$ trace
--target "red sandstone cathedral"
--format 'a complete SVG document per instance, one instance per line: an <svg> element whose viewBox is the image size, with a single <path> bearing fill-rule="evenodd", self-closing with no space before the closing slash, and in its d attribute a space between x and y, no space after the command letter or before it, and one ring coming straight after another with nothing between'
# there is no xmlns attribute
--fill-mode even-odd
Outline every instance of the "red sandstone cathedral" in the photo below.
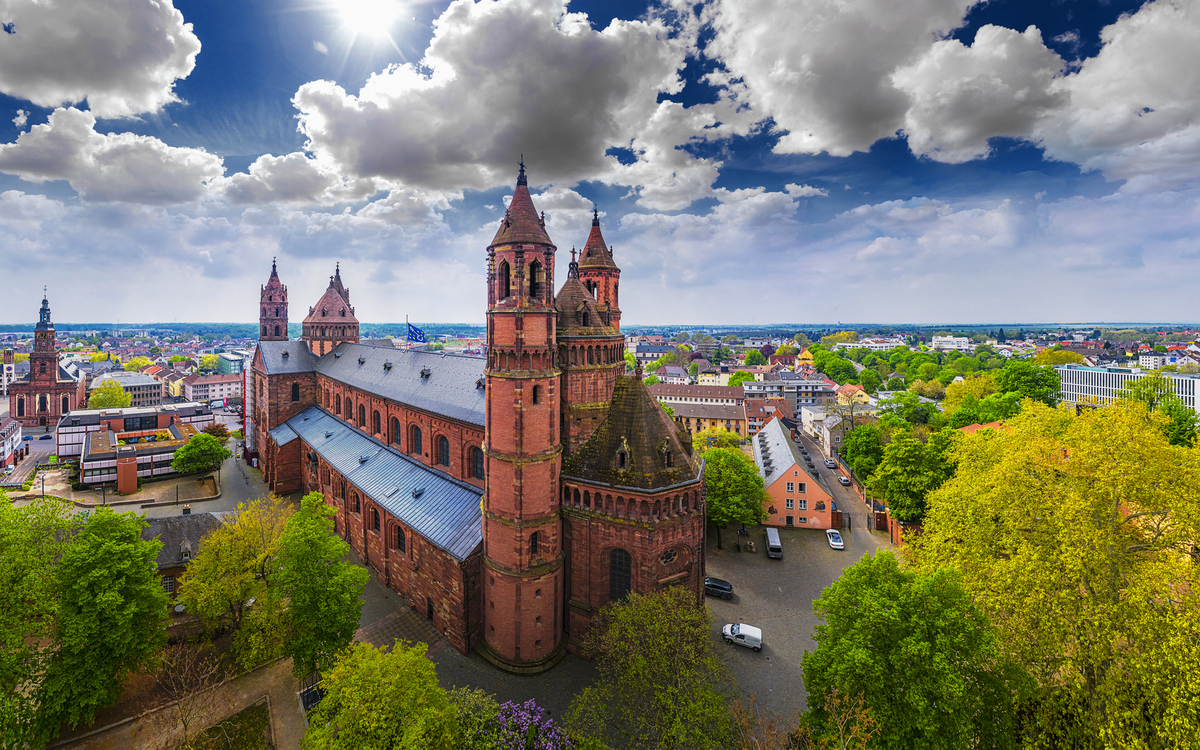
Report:
<svg viewBox="0 0 1200 750"><path fill-rule="evenodd" d="M462 652L474 649L501 669L524 673L542 672L579 647L598 609L627 594L683 585L701 601L705 531L702 466L685 431L679 431L636 374L626 375L618 299L619 271L595 217L578 262L572 257L562 288L555 295L556 248L533 204L522 165L511 202L487 251L487 358L406 350L359 340L359 324L338 271L304 321L302 339L287 341L286 291L273 264L268 284L260 289L262 334L247 381L248 455L258 456L270 487L278 493L320 491L336 512L336 527L381 582L400 593Z"/></svg>

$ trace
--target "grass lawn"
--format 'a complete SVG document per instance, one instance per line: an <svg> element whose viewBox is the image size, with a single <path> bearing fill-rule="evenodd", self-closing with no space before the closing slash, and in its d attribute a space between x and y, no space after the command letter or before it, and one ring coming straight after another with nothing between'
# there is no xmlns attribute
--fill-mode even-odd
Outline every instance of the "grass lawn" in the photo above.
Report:
<svg viewBox="0 0 1200 750"><path fill-rule="evenodd" d="M270 737L268 702L264 699L220 723L201 732L192 743L189 750L274 750ZM184 750L182 746L176 750Z"/></svg>

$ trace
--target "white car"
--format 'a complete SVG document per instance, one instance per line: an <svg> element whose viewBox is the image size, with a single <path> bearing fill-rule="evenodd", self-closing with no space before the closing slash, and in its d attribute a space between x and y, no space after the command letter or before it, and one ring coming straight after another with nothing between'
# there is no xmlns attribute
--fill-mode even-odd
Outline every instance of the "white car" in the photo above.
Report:
<svg viewBox="0 0 1200 750"><path fill-rule="evenodd" d="M826 459L823 464L828 468L836 468L838 463L832 459Z"/></svg>
<svg viewBox="0 0 1200 750"><path fill-rule="evenodd" d="M723 637L728 643L740 645L752 649L756 652L761 651L763 644L761 629L742 623L725 625L722 630Z"/></svg>
<svg viewBox="0 0 1200 750"><path fill-rule="evenodd" d="M830 547L836 550L844 550L844 542L839 532L833 529L828 529L826 532L828 542Z"/></svg>

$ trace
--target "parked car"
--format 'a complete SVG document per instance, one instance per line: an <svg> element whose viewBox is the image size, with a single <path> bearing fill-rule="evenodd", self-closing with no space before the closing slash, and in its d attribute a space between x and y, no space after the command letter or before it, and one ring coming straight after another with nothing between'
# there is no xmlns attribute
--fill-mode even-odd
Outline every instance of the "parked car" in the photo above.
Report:
<svg viewBox="0 0 1200 750"><path fill-rule="evenodd" d="M719 597L725 600L731 599L733 595L733 587L729 582L722 579L711 577L706 577L704 581L704 590L706 595Z"/></svg>
<svg viewBox="0 0 1200 750"><path fill-rule="evenodd" d="M763 644L762 633L760 629L743 623L737 624L726 624L722 630L723 637L728 643L740 645L752 649L756 652L761 651Z"/></svg>
<svg viewBox="0 0 1200 750"><path fill-rule="evenodd" d="M21 439L24 441L29 441L34 439L32 435L26 435Z"/></svg>
<svg viewBox="0 0 1200 750"><path fill-rule="evenodd" d="M54 435L49 433L37 438L40 440L50 440L54 439Z"/></svg>
<svg viewBox="0 0 1200 750"><path fill-rule="evenodd" d="M844 542L839 532L833 529L828 529L826 532L828 543L831 548L837 550L844 550Z"/></svg>
<svg viewBox="0 0 1200 750"><path fill-rule="evenodd" d="M837 478L839 483L843 486L850 486L851 484L850 480L847 477L839 475Z"/></svg>
<svg viewBox="0 0 1200 750"><path fill-rule="evenodd" d="M835 460L829 459L824 460L824 465L828 468L836 468L837 464Z"/></svg>

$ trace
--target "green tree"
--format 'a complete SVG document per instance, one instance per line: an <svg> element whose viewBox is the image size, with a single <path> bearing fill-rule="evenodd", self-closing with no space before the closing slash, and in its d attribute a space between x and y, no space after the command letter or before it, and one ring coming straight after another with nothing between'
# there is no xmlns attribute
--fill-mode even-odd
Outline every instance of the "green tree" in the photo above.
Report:
<svg viewBox="0 0 1200 750"><path fill-rule="evenodd" d="M1025 360L1013 360L995 375L1000 392L1009 393L1018 393L1022 399L1028 398L1053 406L1057 403L1060 390L1060 378L1056 370L1050 366L1040 366Z"/></svg>
<svg viewBox="0 0 1200 750"><path fill-rule="evenodd" d="M1163 433L1172 445L1190 446L1194 444L1197 430L1197 414L1175 393L1174 382L1161 372L1154 372L1140 378L1129 380L1117 394L1118 398L1139 402L1145 405L1149 411L1159 413L1168 420L1161 426Z"/></svg>
<svg viewBox="0 0 1200 750"><path fill-rule="evenodd" d="M637 360L633 353L626 351L624 358L626 363L626 367L627 371L632 371L636 370L637 364Z"/></svg>
<svg viewBox="0 0 1200 750"><path fill-rule="evenodd" d="M1037 353L1034 358L1034 362L1039 365L1047 365L1084 364L1084 357L1080 354L1075 352L1059 349L1048 349Z"/></svg>
<svg viewBox="0 0 1200 750"><path fill-rule="evenodd" d="M859 425L847 432L843 440L843 450L845 459L847 463L861 480L866 481L871 477L883 458L883 448L882 433L878 426L872 425Z"/></svg>
<svg viewBox="0 0 1200 750"><path fill-rule="evenodd" d="M953 474L953 468L948 451L956 433L945 431L933 434L927 444L923 444L909 433L901 431L895 433L883 452L883 457L868 484L870 490L886 499L890 516L904 523L920 523L925 515L927 496Z"/></svg>
<svg viewBox="0 0 1200 750"><path fill-rule="evenodd" d="M166 641L165 625L169 600L158 578L156 560L161 541L141 539L144 517L131 513L117 513L103 506L92 511L67 546L54 574L59 601L53 637L56 648L46 665L46 672L38 693L42 725L54 735L64 723L71 728L92 722L98 709L111 705L120 696L126 676L148 664L151 658Z"/></svg>
<svg viewBox="0 0 1200 750"><path fill-rule="evenodd" d="M820 342L821 346L831 347L835 344L840 343L856 343L859 339L857 332L853 331L844 331L821 337Z"/></svg>
<svg viewBox="0 0 1200 750"><path fill-rule="evenodd" d="M99 385L93 388L89 397L87 408L92 409L128 408L132 402L132 396L125 391L117 380L109 378L101 381Z"/></svg>
<svg viewBox="0 0 1200 750"><path fill-rule="evenodd" d="M887 381L885 389L892 392L906 390L906 385L904 379L901 377L890 377Z"/></svg>
<svg viewBox="0 0 1200 750"><path fill-rule="evenodd" d="M172 462L172 469L181 474L188 474L215 469L219 463L232 456L231 452L223 446L222 442L211 435L202 432L195 435L186 443L176 450Z"/></svg>
<svg viewBox="0 0 1200 750"><path fill-rule="evenodd" d="M998 393L987 396L981 400L976 400L971 394L966 396L949 420L949 426L956 429L974 424L985 424L1010 418L1020 410L1021 403L1017 393Z"/></svg>
<svg viewBox="0 0 1200 750"><path fill-rule="evenodd" d="M745 364L747 366L756 366L765 365L767 362L766 357L760 352L756 350L752 350L746 353Z"/></svg>
<svg viewBox="0 0 1200 750"><path fill-rule="evenodd" d="M652 386L660 383L661 382L660 378L656 375L652 374L644 378L643 382L647 386Z"/></svg>
<svg viewBox="0 0 1200 750"><path fill-rule="evenodd" d="M845 384L855 377L857 370L851 362L835 355L827 354L819 364L815 362L817 370L826 374L831 379L840 384Z"/></svg>
<svg viewBox="0 0 1200 750"><path fill-rule="evenodd" d="M694 362L689 365L688 372L689 376L694 378L698 376L699 366L697 363Z"/></svg>
<svg viewBox="0 0 1200 750"><path fill-rule="evenodd" d="M786 343L776 348L775 353L777 355L783 356L790 355L794 355L799 353L798 347L790 343Z"/></svg>
<svg viewBox="0 0 1200 750"><path fill-rule="evenodd" d="M124 369L127 371L140 371L141 368L152 364L151 360L143 356L132 357L130 361L124 364Z"/></svg>
<svg viewBox="0 0 1200 750"><path fill-rule="evenodd" d="M199 359L199 368L203 370L216 370L219 362L219 355L215 354L208 354L206 355L202 355Z"/></svg>
<svg viewBox="0 0 1200 750"><path fill-rule="evenodd" d="M293 672L298 679L330 668L337 654L350 643L359 625L363 603L361 597L370 574L366 569L342 560L349 554L350 546L334 533L334 510L326 504L320 491L302 497L300 510L291 516L279 541L279 571L276 580L283 596L288 600L288 631L286 653L293 658Z"/></svg>
<svg viewBox="0 0 1200 750"><path fill-rule="evenodd" d="M1054 409L1028 402L1003 430L972 434L956 445L956 474L931 496L922 534L914 538L909 550L917 570L927 572L950 566L961 571L964 588L998 628L1005 652L1036 680L1037 692L1022 710L1025 746L1090 748L1113 747L1172 748L1195 747L1200 740L1200 651L1193 645L1200 634L1200 560L1192 553L1198 533L1200 480L1195 449L1170 445L1142 404L1127 402L1078 412L1070 404Z"/></svg>
<svg viewBox="0 0 1200 750"><path fill-rule="evenodd" d="M876 393L882 383L880 376L873 370L867 369L859 372L859 377L860 383L868 393Z"/></svg>
<svg viewBox="0 0 1200 750"><path fill-rule="evenodd" d="M893 414L910 425L928 424L936 412L935 405L923 402L917 393L910 391L901 391L879 403L879 410L881 414Z"/></svg>
<svg viewBox="0 0 1200 750"><path fill-rule="evenodd" d="M803 333L798 333L793 336L793 339L798 347L802 350L804 348L809 346L811 342L807 335Z"/></svg>
<svg viewBox="0 0 1200 750"><path fill-rule="evenodd" d="M707 521L717 530L717 548L722 549L720 531L731 523L758 524L767 517L763 505L766 498L763 480L755 463L738 449L714 448L704 453Z"/></svg>
<svg viewBox="0 0 1200 750"><path fill-rule="evenodd" d="M28 505L18 508L0 492L0 696L0 748L7 750L44 745L48 735L38 731L35 692L52 651L50 645L59 602L55 586L56 568L67 542L67 532L71 528L73 507L55 498L35 498Z"/></svg>
<svg viewBox="0 0 1200 750"><path fill-rule="evenodd" d="M961 406L964 398L969 395L978 400L983 399L997 391L999 387L994 376L989 373L980 373L957 382L953 382L946 387L944 403L945 414L950 415Z"/></svg>
<svg viewBox="0 0 1200 750"><path fill-rule="evenodd" d="M702 455L713 448L732 449L736 450L744 442L741 436L722 427L717 426L705 429L695 434L693 441L693 445L696 451Z"/></svg>
<svg viewBox="0 0 1200 750"><path fill-rule="evenodd" d="M696 602L694 593L680 586L648 594L631 594L626 600L611 603L601 611L602 622L591 628L584 648L596 660L600 678L573 699L565 721L572 732L595 741L617 740L620 746L650 750L718 749L726 747L732 728L725 689L733 680L713 647L707 610Z"/></svg>
<svg viewBox="0 0 1200 750"><path fill-rule="evenodd" d="M803 655L804 682L809 697L810 723L822 733L835 729L824 698L834 692L860 696L880 729L872 746L886 750L917 748L956 750L963 747L1016 748L1013 694L1028 689L1028 679L1004 657L996 635L986 616L975 607L954 570L942 569L923 576L901 569L892 551L880 551L874 556L867 555L850 567L813 602L814 612L824 621L815 627L816 650Z"/></svg>
<svg viewBox="0 0 1200 750"><path fill-rule="evenodd" d="M446 691L439 686L433 662L426 657L427 645L420 643L411 645L398 640L390 651L378 649L367 643L354 643L340 655L335 665L323 678L324 697L312 715L301 746L307 750L359 750L363 748L421 748L425 750L455 750L458 746L459 730L455 710Z"/></svg>
<svg viewBox="0 0 1200 750"><path fill-rule="evenodd" d="M743 370L739 370L730 375L727 385L731 387L742 385L744 382L756 380L754 374Z"/></svg>
<svg viewBox="0 0 1200 750"><path fill-rule="evenodd" d="M215 438L222 443L227 440L230 434L228 428L223 424L219 422L214 422L202 428L202 432Z"/></svg>

